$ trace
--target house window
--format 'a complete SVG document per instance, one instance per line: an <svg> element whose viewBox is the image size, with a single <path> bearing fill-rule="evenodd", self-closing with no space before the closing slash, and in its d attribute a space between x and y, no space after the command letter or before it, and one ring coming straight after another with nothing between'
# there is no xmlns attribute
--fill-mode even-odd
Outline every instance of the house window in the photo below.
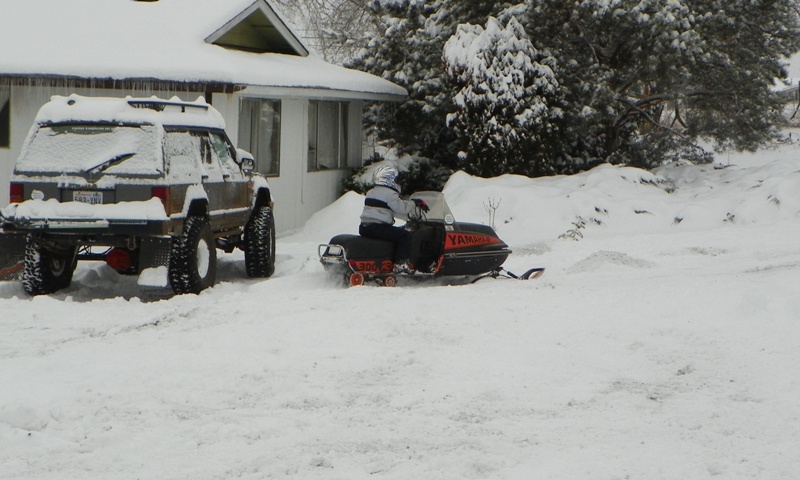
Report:
<svg viewBox="0 0 800 480"><path fill-rule="evenodd" d="M308 155L308 171L315 171L346 168L348 164L347 160L348 154L348 124L347 120L348 114L348 104L340 102L309 101L309 119L308 132L309 136Z"/></svg>
<svg viewBox="0 0 800 480"><path fill-rule="evenodd" d="M0 86L0 148L6 148L10 147L10 119L11 121L10 112L10 88L6 87Z"/></svg>
<svg viewBox="0 0 800 480"><path fill-rule="evenodd" d="M278 176L280 172L281 101L244 98L241 103L239 126L239 146L249 151L253 156L256 162L256 171L266 176Z"/></svg>

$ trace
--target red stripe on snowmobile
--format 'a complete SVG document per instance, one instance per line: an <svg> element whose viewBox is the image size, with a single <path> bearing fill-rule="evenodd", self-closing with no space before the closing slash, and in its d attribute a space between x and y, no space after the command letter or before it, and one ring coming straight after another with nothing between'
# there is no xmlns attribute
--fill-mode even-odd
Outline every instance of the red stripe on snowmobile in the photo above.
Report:
<svg viewBox="0 0 800 480"><path fill-rule="evenodd" d="M499 238L492 236L470 233L448 232L446 235L445 246L445 250L450 250L489 245L500 243L502 242Z"/></svg>

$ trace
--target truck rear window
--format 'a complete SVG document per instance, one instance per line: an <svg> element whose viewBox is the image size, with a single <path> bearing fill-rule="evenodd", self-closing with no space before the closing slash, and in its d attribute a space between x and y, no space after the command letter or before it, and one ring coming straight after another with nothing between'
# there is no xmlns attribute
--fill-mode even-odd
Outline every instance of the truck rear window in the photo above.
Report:
<svg viewBox="0 0 800 480"><path fill-rule="evenodd" d="M146 175L157 175L163 173L162 146L162 130L152 125L63 124L39 126L33 133L24 147L17 162L15 171L19 173L48 173L91 174Z"/></svg>

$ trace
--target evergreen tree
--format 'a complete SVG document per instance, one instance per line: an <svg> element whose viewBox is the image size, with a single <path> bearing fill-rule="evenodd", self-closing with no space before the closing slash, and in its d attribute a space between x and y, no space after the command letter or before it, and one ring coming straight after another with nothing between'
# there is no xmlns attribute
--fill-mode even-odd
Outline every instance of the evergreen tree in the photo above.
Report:
<svg viewBox="0 0 800 480"><path fill-rule="evenodd" d="M350 65L394 82L408 90L409 96L405 102L397 104L378 104L372 106L368 118L376 126L379 139L391 141L400 152L424 152L431 142L430 137L442 129L439 121L432 113L427 101L431 87L436 88L438 78L431 62L436 52L425 30L425 24L433 11L432 6L420 0L405 0L395 1L373 0L369 6L378 25L378 34L371 39L367 47Z"/></svg>
<svg viewBox="0 0 800 480"><path fill-rule="evenodd" d="M505 28L497 19L490 17L485 27L462 24L446 44L444 52L448 85L454 94L455 112L449 115L447 123L464 150L460 154L464 171L486 177L509 173L540 175L552 173L553 145L548 139L557 131L554 122L562 115L557 103L560 93L552 68L554 59L536 51L520 23L512 17Z"/></svg>
<svg viewBox="0 0 800 480"><path fill-rule="evenodd" d="M786 77L780 61L800 48L797 8L794 0L583 0L579 2L563 2L559 0L531 0L528 31L536 46L550 50L558 59L557 75L567 97L564 120L563 157L566 165L583 166L598 161L622 162L642 166L656 165L671 154L685 155L698 150L693 144L700 137L712 138L720 146L753 149L770 137L780 122L780 108L771 90L776 79Z"/></svg>
<svg viewBox="0 0 800 480"><path fill-rule="evenodd" d="M461 150L484 166L493 148L501 159L501 171L479 165L474 171L484 175L513 171L534 175L551 172L570 173L604 161L652 167L671 157L706 154L695 145L699 139L711 138L717 145L752 150L774 135L782 112L771 87L785 75L783 60L800 49L800 27L796 0L526 0L499 2L478 0L370 0L379 33L353 65L400 84L410 92L408 102L376 106L371 117L377 125L381 139L394 139L402 152L416 153L459 168L455 155ZM535 89L524 81L511 84L527 93L514 97L521 102L542 102L546 113L514 124L510 96L492 110L486 96L477 95L481 84L494 85L485 91L498 93L496 81L501 71L511 71L499 49L488 44L481 51L485 69L450 57L448 71L443 60L444 45L453 36L466 47L466 39L489 34L466 25L486 25L490 15L506 26L512 17L519 18L533 47L524 46L523 34L515 32L517 54L530 59L530 69L523 68L525 78L545 78L539 67L550 67L555 77L548 76L546 88ZM556 106L561 106L562 117L555 116ZM516 138L522 148L510 148Z"/></svg>
<svg viewBox="0 0 800 480"><path fill-rule="evenodd" d="M406 88L410 94L408 100L399 104L380 104L372 107L368 117L377 128L379 139L393 141L400 152L419 154L451 165L455 162L457 147L454 143L455 137L446 125L446 117L453 109L453 96L444 83L444 70L442 54L445 43L455 32L457 25L461 23L484 24L489 16L501 12L510 4L486 0L372 0L370 8L378 25L378 35L371 39L367 48L349 65L390 80Z"/></svg>

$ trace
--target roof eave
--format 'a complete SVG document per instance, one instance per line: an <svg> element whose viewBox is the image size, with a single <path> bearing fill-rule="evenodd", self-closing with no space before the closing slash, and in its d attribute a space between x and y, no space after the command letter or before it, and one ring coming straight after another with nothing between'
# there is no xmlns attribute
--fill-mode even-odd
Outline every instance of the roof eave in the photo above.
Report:
<svg viewBox="0 0 800 480"><path fill-rule="evenodd" d="M351 90L338 89L334 88L304 87L279 87L269 86L249 85L240 91L241 94L263 97L297 97L301 96L305 98L332 100L357 100L383 102L400 102L408 98L405 90L394 92L387 91L383 92Z"/></svg>
<svg viewBox="0 0 800 480"><path fill-rule="evenodd" d="M0 73L0 85L29 86L60 86L67 85L76 88L111 89L134 89L141 88L142 84L149 83L156 84L167 89L171 88L185 90L203 91L209 93L232 93L242 90L246 86L238 84L222 82L197 80L177 80L163 79L152 77L106 78L95 78L69 75L51 74L24 74Z"/></svg>
<svg viewBox="0 0 800 480"><path fill-rule="evenodd" d="M107 89L140 89L147 83L156 84L163 89L185 90L209 93L234 93L241 92L261 96L295 97L300 96L312 98L396 102L404 101L407 97L407 93L399 87L395 92L385 91L380 92L372 91L349 90L330 88L293 86L295 87L255 85L209 81L182 81L162 79L150 77L112 78L88 78L84 77L52 74L0 74L0 85L27 86L61 86L68 85L74 88Z"/></svg>

